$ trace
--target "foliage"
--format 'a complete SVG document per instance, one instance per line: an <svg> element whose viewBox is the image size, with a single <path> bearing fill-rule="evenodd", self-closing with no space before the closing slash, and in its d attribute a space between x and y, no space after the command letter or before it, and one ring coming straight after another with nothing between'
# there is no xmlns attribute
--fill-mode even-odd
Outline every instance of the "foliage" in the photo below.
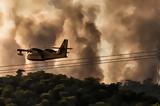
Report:
<svg viewBox="0 0 160 106"><path fill-rule="evenodd" d="M23 76L22 73L16 73L19 75L13 76L0 77L0 106L155 106L160 103L156 98L148 95L144 93L136 93L131 90L125 88L119 87L122 85L120 84L112 84L108 85L106 84L102 84L97 80L92 78L88 78L82 81L77 79L72 78L68 78L64 75L55 75L47 73L43 71L38 71L40 72L30 73L26 76Z"/></svg>

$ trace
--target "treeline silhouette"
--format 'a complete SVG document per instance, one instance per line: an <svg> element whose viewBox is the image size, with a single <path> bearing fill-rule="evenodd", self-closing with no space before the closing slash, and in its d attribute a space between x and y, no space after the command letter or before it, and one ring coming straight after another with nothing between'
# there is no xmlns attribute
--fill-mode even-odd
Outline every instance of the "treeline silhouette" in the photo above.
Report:
<svg viewBox="0 0 160 106"><path fill-rule="evenodd" d="M33 73L29 73L28 75L24 76L23 75L23 70L18 70L16 76L11 76L1 77L0 80L0 106L159 106L160 102L158 98L156 96L152 96L148 94L145 92L136 92L130 88L129 89L129 84L122 86L123 84L122 83L112 84L108 85L103 83L99 83L98 79L91 78L87 78L82 81L71 77L69 79L67 76L63 75L56 75L48 73L41 71Z"/></svg>

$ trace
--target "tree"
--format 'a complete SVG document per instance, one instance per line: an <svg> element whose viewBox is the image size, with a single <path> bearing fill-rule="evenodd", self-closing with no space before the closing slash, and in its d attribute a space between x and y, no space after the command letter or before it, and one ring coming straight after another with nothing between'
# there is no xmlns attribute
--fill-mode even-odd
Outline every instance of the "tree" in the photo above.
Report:
<svg viewBox="0 0 160 106"><path fill-rule="evenodd" d="M50 102L46 99L43 99L41 103L42 105L43 106L50 106L49 103Z"/></svg>
<svg viewBox="0 0 160 106"><path fill-rule="evenodd" d="M8 97L12 97L14 90L14 89L11 85L8 85L4 86L2 93L2 96L7 98Z"/></svg>
<svg viewBox="0 0 160 106"><path fill-rule="evenodd" d="M42 93L40 96L41 101L42 100L45 99L49 100L51 97L52 96L48 93Z"/></svg>
<svg viewBox="0 0 160 106"><path fill-rule="evenodd" d="M160 106L160 103L156 103L152 105L150 106Z"/></svg>
<svg viewBox="0 0 160 106"><path fill-rule="evenodd" d="M6 99L2 97L0 97L0 106L5 106L4 100Z"/></svg>
<svg viewBox="0 0 160 106"><path fill-rule="evenodd" d="M23 74L23 72L24 72L26 71L22 69L18 69L16 73L18 74L16 76L19 78L21 78Z"/></svg>
<svg viewBox="0 0 160 106"><path fill-rule="evenodd" d="M90 104L89 106L111 106L111 105L104 102L98 102L94 104Z"/></svg>
<svg viewBox="0 0 160 106"><path fill-rule="evenodd" d="M144 103L140 102L141 103L138 103L134 106L145 106Z"/></svg>
<svg viewBox="0 0 160 106"><path fill-rule="evenodd" d="M12 103L8 104L5 105L7 106L18 106L16 104Z"/></svg>
<svg viewBox="0 0 160 106"><path fill-rule="evenodd" d="M58 106L75 106L76 101L76 97L74 96L69 96L67 97L62 97L62 99L58 102Z"/></svg>
<svg viewBox="0 0 160 106"><path fill-rule="evenodd" d="M98 80L97 80L93 78L89 78L82 81L77 79L72 78L68 78L64 75L55 75L47 73L43 71L39 72L37 72L28 74L27 76L23 76L19 72L18 76L20 77L14 76L9 76L0 78L0 106L131 106L129 105L136 106L153 106L160 105L157 103L159 103L158 99L146 93L136 93L132 91L134 90L129 90L126 88L122 88L119 83L117 84L109 84L111 85L103 84L99 83ZM158 88L160 87L156 86L156 85L152 87Z"/></svg>

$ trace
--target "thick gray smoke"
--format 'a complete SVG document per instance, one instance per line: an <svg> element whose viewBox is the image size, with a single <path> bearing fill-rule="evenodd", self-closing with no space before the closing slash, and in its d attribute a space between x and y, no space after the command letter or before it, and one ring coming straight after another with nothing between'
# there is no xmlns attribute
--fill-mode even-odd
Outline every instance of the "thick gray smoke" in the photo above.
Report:
<svg viewBox="0 0 160 106"><path fill-rule="evenodd" d="M119 1L113 0L108 0L104 3L106 3L106 13L107 11L106 17L109 20L108 29L105 36L107 40L108 41L114 45L113 54L125 52L125 50L132 52L140 50L148 50L159 49L160 45L160 29L159 31L160 25L160 18L159 11L160 1L158 0L144 0L146 1L140 0L123 0ZM118 81L120 76L123 76L122 79L126 79L126 78L134 80L143 80L147 78L153 78L153 80L157 73L154 73L156 70L155 64L157 64L157 61L146 61L146 59L144 63L144 61L139 61L137 66L136 71L131 71L132 75L131 76L129 75L125 76L126 73L130 70L124 71L124 63L118 63L114 64L109 68L113 71L109 71L109 73L112 77L112 81ZM111 68L114 67L114 70Z"/></svg>
<svg viewBox="0 0 160 106"><path fill-rule="evenodd" d="M15 28L15 32L13 36L11 35L16 41L17 44L13 44L14 48L13 49L19 48L19 47L15 45L19 45L22 48L26 48L36 47L41 48L48 47L52 44L53 46L58 38L62 39L66 38L62 36L65 34L65 30L69 35L69 43L72 42L71 46L72 45L75 45L75 50L78 54L75 53L76 57L82 57L89 58L87 62L91 63L89 64L91 65L70 69L76 71L72 72L68 72L69 75L73 75L78 78L83 79L87 77L93 77L101 79L103 79L103 75L101 70L98 65L94 65L93 66L91 57L95 57L98 56L97 51L98 45L100 42L100 35L101 35L100 31L96 28L95 21L97 14L95 14L99 11L97 6L93 6L85 7L80 3L74 3L73 0L67 0L69 1L63 0L42 0L38 2L33 0L24 0L23 2L19 0L16 1L16 3L9 0L5 3L4 3L6 6L11 4L8 4L11 3L14 9L14 18L12 18L12 22L13 21L15 25L14 30ZM9 61L11 52L8 52L9 59L6 60ZM21 61L22 63L25 61Z"/></svg>
<svg viewBox="0 0 160 106"><path fill-rule="evenodd" d="M87 62L91 64L79 67L74 67L69 69L65 69L54 71L57 73L61 73L65 74L70 75L77 78L83 79L87 77L93 77L98 78L102 80L104 77L104 81L108 83L111 82L116 82L128 79L141 81L147 78L154 78L157 73L156 67L157 61L151 61L147 60L143 61L134 61L128 62L99 65L93 64L94 61L92 57L96 57L103 54L103 55L125 53L134 52L143 50L147 50L159 49L160 45L159 41L160 39L160 16L159 12L160 0L119 0L121 1L113 0L46 0L2 0L0 3L0 29L2 33L0 35L0 40L4 40L1 43L0 50L5 52L0 54L1 58L0 61L2 65L15 64L14 61L15 59L17 63L24 63L24 57L18 58L14 53L17 48L26 48L37 47L41 48L48 47L51 45L60 44L65 38L69 39L69 46L74 48L68 58L88 58ZM12 45L12 49L8 49L9 45ZM100 50L104 48L107 49L105 50ZM103 52L107 50L107 53ZM97 58L98 61L101 58Z"/></svg>
<svg viewBox="0 0 160 106"><path fill-rule="evenodd" d="M28 19L29 18L25 19L20 20L20 21L17 27L17 37L20 37L21 38L21 42L22 42L28 47L37 47L44 48L44 46L48 47L55 43L56 39L57 39L59 34L62 32L63 28L63 23L57 23L59 24L55 25L54 21L49 22L43 21L39 23L38 24L34 22L36 20Z"/></svg>
<svg viewBox="0 0 160 106"><path fill-rule="evenodd" d="M101 79L103 79L103 76L102 71L98 65L92 63L96 60L91 57L97 57L98 55L97 50L98 52L98 45L100 42L101 33L100 32L96 27L95 22L96 17L99 10L100 9L96 6L92 6L84 7L81 3L75 4L74 5L72 0L67 1L65 4L66 0L62 0L56 1L57 0L53 1L53 5L59 9L63 11L66 18L66 23L64 24L67 24L66 27L63 28L68 30L69 34L74 41L75 41L76 47L74 48L77 53L78 57L88 58L88 60L84 62L87 62L91 64L84 66L83 66L79 68L74 68L72 72L70 73L76 77L82 79L89 77L93 77ZM69 27L68 24L69 22L70 24L70 29L67 28ZM98 57L97 60L99 60Z"/></svg>
<svg viewBox="0 0 160 106"><path fill-rule="evenodd" d="M14 40L16 30L15 27L15 22L13 21L14 17L14 14L12 12L12 7L15 7L11 5L10 6L6 4L10 2L4 1L0 1L0 52L1 50L0 57L1 55L0 62L0 66L11 64L11 65L15 63L20 64L22 61L22 63L25 62L24 58L19 58L16 54L16 49L20 47L17 43L15 39Z"/></svg>
<svg viewBox="0 0 160 106"><path fill-rule="evenodd" d="M18 57L16 53L15 55L16 49L20 47L16 42L14 39L11 38L9 39L4 40L6 41L2 40L0 46L1 44L0 48L1 52L4 52L2 53L1 54L1 55L3 59L1 59L0 64L1 62L1 66L10 64L11 65L16 63L19 64L26 62L25 61L23 58L19 58L19 55ZM15 46L10 46L13 45Z"/></svg>

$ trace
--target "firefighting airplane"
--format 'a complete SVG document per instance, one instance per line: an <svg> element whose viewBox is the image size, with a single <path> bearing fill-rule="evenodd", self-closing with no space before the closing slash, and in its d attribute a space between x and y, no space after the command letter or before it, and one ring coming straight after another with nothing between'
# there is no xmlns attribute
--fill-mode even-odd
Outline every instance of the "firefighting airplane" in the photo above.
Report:
<svg viewBox="0 0 160 106"><path fill-rule="evenodd" d="M27 59L33 61L43 61L53 59L63 58L67 58L67 53L70 53L66 51L68 50L66 49L71 49L73 48L68 48L68 39L64 39L64 40L60 47L59 48L57 47L51 47L59 50L56 51L52 49L43 49L45 50L37 48L25 49L17 49L18 53L18 55L23 56L23 52L26 52L27 54Z"/></svg>

